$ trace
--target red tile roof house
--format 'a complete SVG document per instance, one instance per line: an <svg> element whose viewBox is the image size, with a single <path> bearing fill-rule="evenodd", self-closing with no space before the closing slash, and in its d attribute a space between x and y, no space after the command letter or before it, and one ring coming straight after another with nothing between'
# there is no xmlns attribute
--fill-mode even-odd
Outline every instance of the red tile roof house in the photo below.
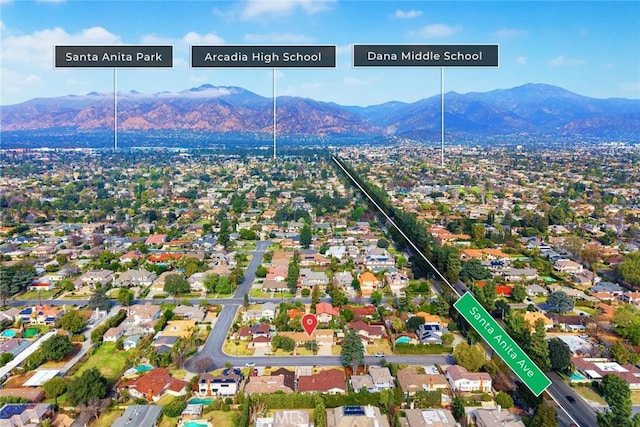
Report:
<svg viewBox="0 0 640 427"><path fill-rule="evenodd" d="M135 398L140 398L156 402L167 394L174 396L182 396L186 394L189 383L185 381L171 377L168 370L164 368L156 368L148 372L137 378L125 381L119 384L117 391L128 390L130 395Z"/></svg>
<svg viewBox="0 0 640 427"><path fill-rule="evenodd" d="M380 325L370 325L362 321L355 321L351 323L351 328L355 330L360 336L366 340L382 339L386 334L384 326Z"/></svg>
<svg viewBox="0 0 640 427"><path fill-rule="evenodd" d="M347 391L345 371L338 369L329 369L310 376L299 376L298 381L298 392L304 393L307 392L320 392L332 394L343 394Z"/></svg>
<svg viewBox="0 0 640 427"><path fill-rule="evenodd" d="M339 310L337 307L333 307L331 303L325 302L321 302L316 305L316 317L320 323L327 323L331 321L335 317L339 317Z"/></svg>

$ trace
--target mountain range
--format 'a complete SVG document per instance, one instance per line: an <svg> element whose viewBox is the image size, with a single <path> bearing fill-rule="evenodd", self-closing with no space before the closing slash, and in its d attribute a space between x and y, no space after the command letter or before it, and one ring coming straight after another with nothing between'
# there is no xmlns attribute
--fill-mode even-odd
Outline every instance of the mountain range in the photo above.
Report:
<svg viewBox="0 0 640 427"><path fill-rule="evenodd" d="M640 100L616 98L604 99L585 97L555 86L543 84L526 84L515 88L462 94L451 92L445 93L445 129L447 134L464 138L495 136L535 136L621 138L640 142ZM134 91L118 94L118 130L123 131L168 130L184 130L207 133L242 132L271 134L273 123L272 100L239 87L214 86L206 84L186 91L145 94ZM441 98L437 95L411 103L394 101L366 107L346 106L306 98L285 96L277 97L277 129L279 134L328 136L333 135L389 135L408 138L439 138L441 122ZM109 130L113 128L113 94L91 92L83 96L73 95L50 98L37 98L19 104L3 106L0 112L0 123L4 131L20 131L37 130L55 133L61 130Z"/></svg>

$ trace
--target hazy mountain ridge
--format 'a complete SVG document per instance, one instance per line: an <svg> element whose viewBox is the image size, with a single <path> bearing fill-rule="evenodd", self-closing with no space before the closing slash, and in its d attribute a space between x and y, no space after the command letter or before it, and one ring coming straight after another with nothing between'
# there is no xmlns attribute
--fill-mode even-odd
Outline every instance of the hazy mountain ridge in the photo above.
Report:
<svg viewBox="0 0 640 427"><path fill-rule="evenodd" d="M585 97L554 86L542 84L528 84L514 88L463 94L452 92L445 94L445 129L448 134L460 136L481 136L539 134L565 136L625 137L640 140L640 100L615 98L603 99ZM118 94L118 129L123 130L186 130L204 132L244 132L271 133L273 125L272 100L239 87L203 85L183 91L145 94L134 91ZM281 134L333 135L393 135L417 138L431 138L440 133L440 94L412 103L394 101L367 107L347 106L305 98L284 96L277 98L277 130ZM72 95L52 98L38 98L20 104L3 106L0 117L2 128L7 131L43 129L74 128L81 130L113 129L113 95L93 92L83 96Z"/></svg>

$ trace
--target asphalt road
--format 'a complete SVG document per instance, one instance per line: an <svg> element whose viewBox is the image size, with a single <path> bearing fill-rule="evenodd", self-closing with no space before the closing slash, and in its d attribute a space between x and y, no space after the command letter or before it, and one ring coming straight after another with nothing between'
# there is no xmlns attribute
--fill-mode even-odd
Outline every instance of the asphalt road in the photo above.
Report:
<svg viewBox="0 0 640 427"><path fill-rule="evenodd" d="M592 427L597 425L596 414L592 407L568 385L554 372L546 373L552 382L546 392L554 398L557 403L567 412L575 423L580 427ZM557 410L560 420L566 417L558 407ZM572 396L575 400L574 404L568 401L566 396Z"/></svg>

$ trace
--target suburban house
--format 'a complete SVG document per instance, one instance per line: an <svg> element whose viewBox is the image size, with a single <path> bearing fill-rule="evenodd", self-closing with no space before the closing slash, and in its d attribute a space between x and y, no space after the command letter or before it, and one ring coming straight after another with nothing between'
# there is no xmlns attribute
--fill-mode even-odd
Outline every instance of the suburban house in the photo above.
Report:
<svg viewBox="0 0 640 427"><path fill-rule="evenodd" d="M113 327L109 328L104 334L103 337L103 341L106 342L115 342L119 339L124 335L125 331L124 327L119 326L117 327Z"/></svg>
<svg viewBox="0 0 640 427"><path fill-rule="evenodd" d="M140 269L138 270L129 270L122 273L117 278L113 280L113 285L116 287L144 287L148 286L153 283L157 275L153 272L150 272L144 269Z"/></svg>
<svg viewBox="0 0 640 427"><path fill-rule="evenodd" d="M525 427L525 424L521 420L520 416L517 415L506 410L496 409L487 409L481 408L473 411L473 416L475 417L476 425L479 427Z"/></svg>
<svg viewBox="0 0 640 427"><path fill-rule="evenodd" d="M439 390L443 391L449 389L449 384L447 380L435 367L429 372L423 374L418 372L417 368L412 367L409 367L398 370L397 375L398 382L400 387L405 394L410 396L414 395L417 391L432 391Z"/></svg>
<svg viewBox="0 0 640 427"><path fill-rule="evenodd" d="M386 427L391 427L386 415L381 414L380 408L372 406L342 406L334 409L327 409L326 422L327 427L365 426Z"/></svg>
<svg viewBox="0 0 640 427"><path fill-rule="evenodd" d="M571 360L577 371L583 375L587 379L593 381L598 381L608 374L613 374L623 379L629 386L630 390L635 391L640 390L640 368L630 364L621 365L616 362L613 362L606 359L593 359L576 357L572 357Z"/></svg>
<svg viewBox="0 0 640 427"><path fill-rule="evenodd" d="M491 391L492 383L491 376L487 373L481 372L483 373L468 372L464 367L457 365L453 365L447 368L445 376L451 387L454 392L467 392L478 391L489 392Z"/></svg>
<svg viewBox="0 0 640 427"><path fill-rule="evenodd" d="M321 302L316 305L316 317L319 323L328 323L334 318L339 317L339 310L337 307L333 307L331 303L327 302Z"/></svg>
<svg viewBox="0 0 640 427"><path fill-rule="evenodd" d="M76 289L80 289L80 287L85 286L89 286L90 289L94 289L98 286L103 286L112 281L114 277L114 273L109 270L90 270L85 273L80 277L78 282L80 286L76 286Z"/></svg>
<svg viewBox="0 0 640 427"><path fill-rule="evenodd" d="M197 322L201 322L205 320L206 314L204 307L197 306L179 305L173 309L174 315L178 318L195 320Z"/></svg>
<svg viewBox="0 0 640 427"><path fill-rule="evenodd" d="M266 319L272 321L275 317L277 312L277 308L275 304L270 302L262 304L261 309L249 310L243 313L242 317L242 321L245 322L258 321L262 319Z"/></svg>
<svg viewBox="0 0 640 427"><path fill-rule="evenodd" d="M244 388L244 394L269 393L279 392L288 393L293 393L294 390L285 385L285 377L282 375L273 375L269 376L250 376Z"/></svg>
<svg viewBox="0 0 640 427"><path fill-rule="evenodd" d="M163 368L155 368L137 378L124 381L118 385L118 392L128 390L130 395L135 398L147 399L145 400L156 402L166 395L179 396L185 395L189 383L185 381L178 379L172 377L167 369Z"/></svg>
<svg viewBox="0 0 640 427"><path fill-rule="evenodd" d="M354 279L353 275L348 271L343 272L338 272L334 274L332 281L333 286L342 289L347 289L351 288L351 285Z"/></svg>
<svg viewBox="0 0 640 427"><path fill-rule="evenodd" d="M555 262L553 266L554 270L564 273L579 273L583 271L583 265L574 261L566 259L560 259Z"/></svg>
<svg viewBox="0 0 640 427"><path fill-rule="evenodd" d="M371 271L366 271L360 275L358 279L360 286L360 290L363 296L371 296L372 293L376 291L381 287L382 283Z"/></svg>
<svg viewBox="0 0 640 427"><path fill-rule="evenodd" d="M536 311L528 311L524 313L524 318L525 324L529 329L533 331L535 327L536 322L540 320L544 323L546 330L552 329L554 324L552 320L543 313Z"/></svg>
<svg viewBox="0 0 640 427"><path fill-rule="evenodd" d="M326 287L329 283L329 279L325 272L315 272L308 268L301 268L299 272L299 283L302 288L312 288L316 286L322 289Z"/></svg>
<svg viewBox="0 0 640 427"><path fill-rule="evenodd" d="M329 369L318 372L319 373L306 376L304 375L299 376L298 381L298 391L302 393L309 392L316 392L334 394L343 394L347 392L346 379L345 372L340 369Z"/></svg>
<svg viewBox="0 0 640 427"><path fill-rule="evenodd" d="M377 339L381 339L386 336L386 332L384 326L380 325L370 325L360 320L351 322L351 328L354 329L363 340L368 342L369 341Z"/></svg>
<svg viewBox="0 0 640 427"><path fill-rule="evenodd" d="M450 410L444 409L404 409L405 416L400 418L400 425L404 427L440 427L455 426L456 422Z"/></svg>
<svg viewBox="0 0 640 427"><path fill-rule="evenodd" d="M396 296L401 296L404 288L408 286L409 283L408 278L406 275L399 272L393 272L385 274L385 282L389 287L392 293Z"/></svg>
<svg viewBox="0 0 640 427"><path fill-rule="evenodd" d="M416 335L420 342L424 344L442 344L442 335L449 330L445 327L441 326L440 322L431 322L429 323L425 323L420 325L416 331Z"/></svg>
<svg viewBox="0 0 640 427"><path fill-rule="evenodd" d="M231 369L229 369L221 375L201 374L198 380L198 391L201 396L235 396L240 387L243 377Z"/></svg>

